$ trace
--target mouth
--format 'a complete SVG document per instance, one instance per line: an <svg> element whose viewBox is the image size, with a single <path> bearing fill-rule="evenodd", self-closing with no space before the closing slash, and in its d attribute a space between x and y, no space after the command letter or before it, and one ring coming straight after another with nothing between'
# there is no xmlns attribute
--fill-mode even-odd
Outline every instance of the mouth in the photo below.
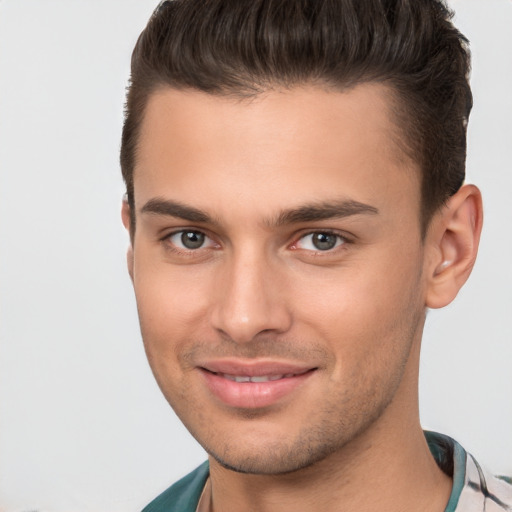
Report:
<svg viewBox="0 0 512 512"><path fill-rule="evenodd" d="M239 383L257 383L270 382L279 380L283 379L296 377L313 370L304 370L304 371L296 373L277 374L252 376L248 375L233 375L225 373L210 372L221 377L228 380Z"/></svg>
<svg viewBox="0 0 512 512"><path fill-rule="evenodd" d="M264 361L248 362L228 360L210 362L198 367L203 377L209 392L224 404L235 408L252 409L267 407L282 401L286 398L294 395L313 375L318 368L307 367L286 363Z"/></svg>

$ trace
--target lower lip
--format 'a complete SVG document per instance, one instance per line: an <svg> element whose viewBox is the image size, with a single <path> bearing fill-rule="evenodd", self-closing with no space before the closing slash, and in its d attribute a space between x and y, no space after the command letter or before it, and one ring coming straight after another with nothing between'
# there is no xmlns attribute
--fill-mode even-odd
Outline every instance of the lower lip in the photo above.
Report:
<svg viewBox="0 0 512 512"><path fill-rule="evenodd" d="M248 382L240 383L225 378L217 374L205 370L201 370L210 391L224 403L232 407L248 409L254 409L267 407L272 405L293 392L312 376L315 371L310 371L296 376L283 378L278 380L265 382Z"/></svg>

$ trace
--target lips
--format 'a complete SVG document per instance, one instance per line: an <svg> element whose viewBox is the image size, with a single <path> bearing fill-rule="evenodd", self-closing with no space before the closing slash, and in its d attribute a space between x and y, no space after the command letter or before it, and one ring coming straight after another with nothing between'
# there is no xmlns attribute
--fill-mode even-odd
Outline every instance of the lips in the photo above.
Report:
<svg viewBox="0 0 512 512"><path fill-rule="evenodd" d="M229 406L239 408L253 409L270 406L277 403L294 394L313 374L316 368L293 364L274 361L263 361L217 360L204 363L199 368L209 391L217 399Z"/></svg>

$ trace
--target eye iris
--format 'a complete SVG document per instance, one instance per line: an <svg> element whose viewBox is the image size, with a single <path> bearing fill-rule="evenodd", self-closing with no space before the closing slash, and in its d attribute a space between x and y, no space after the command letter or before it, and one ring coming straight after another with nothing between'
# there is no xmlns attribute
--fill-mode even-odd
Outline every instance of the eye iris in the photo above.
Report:
<svg viewBox="0 0 512 512"><path fill-rule="evenodd" d="M182 233L181 237L181 241L186 249L196 249L201 247L204 243L205 235L199 232L193 231L187 231Z"/></svg>
<svg viewBox="0 0 512 512"><path fill-rule="evenodd" d="M315 247L319 250L328 250L334 248L336 244L337 240L337 236L332 234L326 233L315 233L312 237L312 242Z"/></svg>

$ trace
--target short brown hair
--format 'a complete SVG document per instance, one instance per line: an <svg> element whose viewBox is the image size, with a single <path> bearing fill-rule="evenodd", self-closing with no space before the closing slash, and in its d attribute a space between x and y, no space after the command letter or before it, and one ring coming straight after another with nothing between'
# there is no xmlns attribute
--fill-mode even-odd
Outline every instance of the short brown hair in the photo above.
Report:
<svg viewBox="0 0 512 512"><path fill-rule="evenodd" d="M159 5L141 34L133 51L121 147L121 165L134 225L134 196L133 177L140 128L148 98L160 87L189 88L212 94L252 96L270 88L316 83L342 90L363 82L380 82L389 85L395 96L395 121L400 131L406 151L422 169L422 225L425 230L432 215L462 184L465 176L466 128L472 105L472 96L468 81L470 58L466 39L451 23L453 14L441 0L167 0Z"/></svg>

